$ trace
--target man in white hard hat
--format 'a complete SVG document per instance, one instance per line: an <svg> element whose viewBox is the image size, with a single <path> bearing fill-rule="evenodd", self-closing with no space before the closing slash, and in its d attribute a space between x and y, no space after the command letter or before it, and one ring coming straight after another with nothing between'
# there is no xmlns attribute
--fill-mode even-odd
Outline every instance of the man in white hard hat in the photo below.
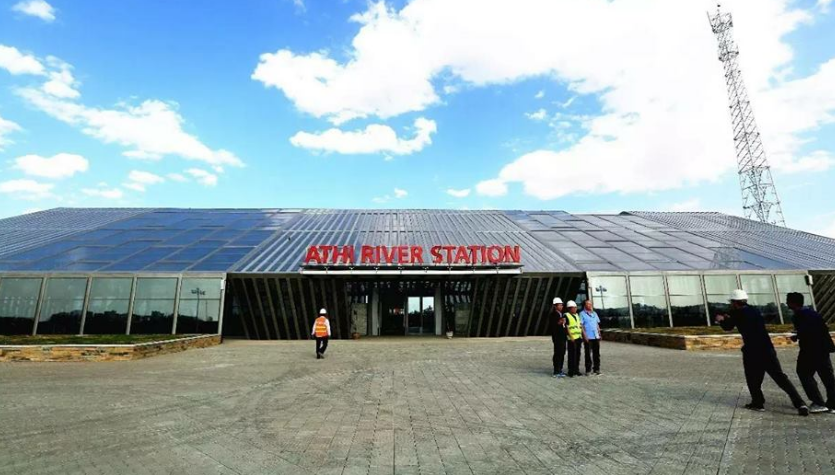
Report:
<svg viewBox="0 0 835 475"><path fill-rule="evenodd" d="M553 308L549 320L549 329L554 347L554 352L552 360L553 364L553 377L558 378L566 377L563 371L566 349L565 319L563 312L564 305L562 300L557 297L552 300Z"/></svg>
<svg viewBox="0 0 835 475"><path fill-rule="evenodd" d="M752 399L750 403L745 405L746 409L757 411L764 411L765 398L761 388L765 374L769 375L774 381L789 397L801 416L809 416L809 409L794 386L783 371L765 324L765 320L758 309L748 305L748 294L743 290L738 289L731 292L730 298L730 315L717 314L716 321L725 331L731 331L736 327L743 338L743 363L746 381Z"/></svg>
<svg viewBox="0 0 835 475"><path fill-rule="evenodd" d="M566 304L567 311L564 315L566 319L566 326L565 330L567 339L568 361L568 377L580 376L579 363L584 333L582 327L581 318L577 312L577 304L570 299Z"/></svg>
<svg viewBox="0 0 835 475"><path fill-rule="evenodd" d="M313 326L311 335L316 339L316 359L323 359L328 345L328 341L331 334L331 328L326 309L322 308L319 312L319 316L315 320Z"/></svg>

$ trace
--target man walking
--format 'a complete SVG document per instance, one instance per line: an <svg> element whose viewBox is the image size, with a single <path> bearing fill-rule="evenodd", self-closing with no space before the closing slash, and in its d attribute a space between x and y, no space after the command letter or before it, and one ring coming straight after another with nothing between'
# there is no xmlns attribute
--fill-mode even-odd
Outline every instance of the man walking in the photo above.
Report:
<svg viewBox="0 0 835 475"><path fill-rule="evenodd" d="M585 370L586 376L592 372L596 375L600 375L600 342L601 338L600 323L599 317L594 310L590 299L584 300L584 307L580 314L584 337L583 344L585 359Z"/></svg>
<svg viewBox="0 0 835 475"><path fill-rule="evenodd" d="M829 353L835 352L835 344L830 336L828 328L821 315L812 309L804 306L804 295L794 292L787 295L787 305L793 312L793 323L797 334L792 336L792 340L799 342L800 349L796 368L797 374L806 393L811 402L810 413L816 413L831 412L835 415L835 377ZM817 373L826 390L827 398L825 404L814 378L815 373Z"/></svg>
<svg viewBox="0 0 835 475"><path fill-rule="evenodd" d="M737 327L743 339L743 364L747 386L752 398L751 402L745 405L746 409L763 412L765 400L761 387L766 372L782 390L787 393L796 409L801 416L808 416L809 410L794 386L783 371L765 325L765 321L759 310L747 305L748 295L744 290L737 289L732 292L729 298L731 310L729 315L717 315L716 320L724 330L730 331Z"/></svg>
<svg viewBox="0 0 835 475"><path fill-rule="evenodd" d="M566 304L568 311L564 314L566 321L565 333L567 338L568 360L568 377L572 377L580 375L579 367L579 363L583 333L580 317L577 313L577 306L575 302L570 300Z"/></svg>
<svg viewBox="0 0 835 475"><path fill-rule="evenodd" d="M312 330L312 336L314 336L316 340L316 359L323 359L328 345L328 341L331 334L330 322L327 316L327 312L325 308L322 308L319 312L319 317L315 319Z"/></svg>
<svg viewBox="0 0 835 475"><path fill-rule="evenodd" d="M553 298L553 308L549 322L549 329L554 347L554 352L552 360L553 364L553 376L556 378L563 378L566 376L563 370L566 350L566 342L565 319L563 312L564 304L560 298Z"/></svg>

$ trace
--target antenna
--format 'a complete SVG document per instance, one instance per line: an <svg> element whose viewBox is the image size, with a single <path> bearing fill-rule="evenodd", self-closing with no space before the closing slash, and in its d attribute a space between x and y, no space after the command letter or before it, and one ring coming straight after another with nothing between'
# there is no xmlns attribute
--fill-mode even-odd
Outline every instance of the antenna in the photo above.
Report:
<svg viewBox="0 0 835 475"><path fill-rule="evenodd" d="M723 63L732 122L744 213L745 218L758 220L762 222L782 226L786 226L781 205L772 177L770 169L738 63L739 50L732 36L733 23L731 13L721 12L721 5L717 5L716 14L707 16L718 43L718 59Z"/></svg>

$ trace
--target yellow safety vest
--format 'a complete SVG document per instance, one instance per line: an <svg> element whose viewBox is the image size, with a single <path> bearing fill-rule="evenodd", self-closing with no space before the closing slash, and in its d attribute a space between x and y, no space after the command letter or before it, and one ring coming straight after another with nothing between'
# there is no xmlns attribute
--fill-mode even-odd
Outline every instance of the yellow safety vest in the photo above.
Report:
<svg viewBox="0 0 835 475"><path fill-rule="evenodd" d="M579 315L573 314L567 312L564 314L568 323L568 327L569 339L573 341L578 339L582 337L582 331L580 326L581 324Z"/></svg>

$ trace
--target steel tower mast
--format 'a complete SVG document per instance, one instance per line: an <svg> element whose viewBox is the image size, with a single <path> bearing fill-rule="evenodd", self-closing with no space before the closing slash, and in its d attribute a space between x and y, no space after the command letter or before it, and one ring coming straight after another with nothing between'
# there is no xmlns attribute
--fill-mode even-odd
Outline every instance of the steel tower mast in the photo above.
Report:
<svg viewBox="0 0 835 475"><path fill-rule="evenodd" d="M718 4L716 13L708 16L712 30L718 42L718 58L723 64L729 101L742 197L744 216L749 219L756 219L762 222L782 226L786 226L781 205L772 177L770 169L738 63L739 50L732 36L733 24L731 14L722 12Z"/></svg>

